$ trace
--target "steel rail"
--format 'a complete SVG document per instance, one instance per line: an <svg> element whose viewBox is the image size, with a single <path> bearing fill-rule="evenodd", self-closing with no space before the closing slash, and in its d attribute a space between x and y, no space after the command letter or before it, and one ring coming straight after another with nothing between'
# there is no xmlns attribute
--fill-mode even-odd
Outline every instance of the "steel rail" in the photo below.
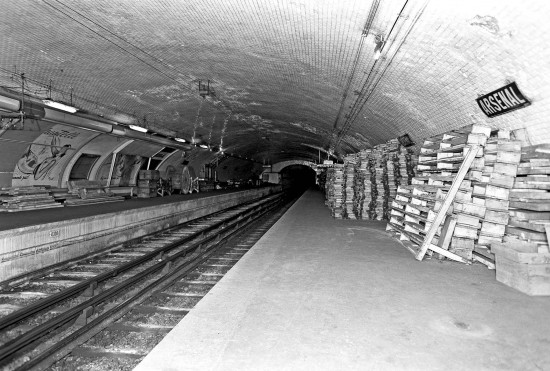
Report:
<svg viewBox="0 0 550 371"><path fill-rule="evenodd" d="M4 317L0 321L0 330L4 329L21 321L62 301L77 295L90 287L118 275L155 258L160 254L174 249L181 245L190 241L198 236L203 235L219 227L226 228L229 220L237 219L246 217L245 215L268 202L281 197L281 193L276 195L271 195L263 199L256 201L257 205L253 205L248 209L244 210L236 215L217 222L188 236L186 236L177 241L168 244L120 266L91 278L83 281L58 293L42 299L26 307L12 313ZM5 344L0 350L0 360L2 360L9 347Z"/></svg>
<svg viewBox="0 0 550 371"><path fill-rule="evenodd" d="M177 259L183 257L193 250L199 249L206 243L218 237L227 230L234 228L238 229L243 221L247 219L251 222L253 213L258 213L257 209L266 208L280 201L281 195L270 197L258 206L253 207L251 211L242 213L248 215L241 217L234 217L234 221L228 224L216 234L206 237L199 241L193 243L185 249L142 271L122 282L100 293L76 306L36 327L14 339L4 344L0 350L0 362L11 356L14 356L16 352L52 331L62 326L75 319L84 311L91 307L93 308L113 297L130 286L140 281L145 277L162 269ZM219 222L218 224L223 224L223 222Z"/></svg>
<svg viewBox="0 0 550 371"><path fill-rule="evenodd" d="M173 231L210 218L214 218L219 215L258 201L258 199L232 206L195 219L186 221L168 228L141 236L133 238L124 242L95 251L92 253L83 255L36 270L30 273L26 273L6 279L0 282L0 289L4 290L16 287L18 285L54 272L56 270L65 268L84 260L96 258L103 254L107 254L118 249L124 248L124 245L129 245L136 244L147 238Z"/></svg>
<svg viewBox="0 0 550 371"><path fill-rule="evenodd" d="M238 227L237 225L243 221L242 219L233 223L236 227L232 231L209 247L206 251L196 252L197 256L190 261L184 262L179 265L174 265L173 270L149 284L136 295L115 306L103 313L93 320L61 340L41 354L34 357L24 364L25 369L33 369L41 370L47 368L54 362L68 354L72 348L86 341L115 321L141 302L149 297L156 291L160 291L165 289L175 281L182 278L214 255L219 245L224 243L245 228L274 208L279 200L276 200L265 208L258 211L254 218L249 218L245 225ZM218 236L211 236L206 239L213 240ZM88 335L93 332L92 336Z"/></svg>

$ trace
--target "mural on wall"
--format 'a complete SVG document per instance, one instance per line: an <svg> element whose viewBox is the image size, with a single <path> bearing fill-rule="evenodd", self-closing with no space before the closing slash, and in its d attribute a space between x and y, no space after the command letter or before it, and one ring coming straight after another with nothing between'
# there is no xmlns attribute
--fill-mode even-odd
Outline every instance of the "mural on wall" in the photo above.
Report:
<svg viewBox="0 0 550 371"><path fill-rule="evenodd" d="M101 165L96 174L95 179L96 180L100 181L103 186L106 186L107 184L108 177L113 155L111 154Z"/></svg>
<svg viewBox="0 0 550 371"><path fill-rule="evenodd" d="M137 175L142 165L146 159L144 157L137 155L117 155L113 169L110 185L113 186L128 186L136 184ZM107 185L112 159L111 155L101 166L96 177L102 184Z"/></svg>
<svg viewBox="0 0 550 371"><path fill-rule="evenodd" d="M138 155L124 155L124 166L123 164L120 177L120 181L119 186L125 186L136 185L136 181L138 173L142 165L145 160L146 159Z"/></svg>
<svg viewBox="0 0 550 371"><path fill-rule="evenodd" d="M177 171L175 166L171 165L167 165L166 169L164 174L161 173L161 177L165 178L166 179L172 179L179 175Z"/></svg>
<svg viewBox="0 0 550 371"><path fill-rule="evenodd" d="M92 138L98 134L87 130L69 127L61 125L56 125L43 133L38 137L28 146L16 165L12 177L12 186L24 186L41 185L60 186L60 175L70 159L78 149Z"/></svg>

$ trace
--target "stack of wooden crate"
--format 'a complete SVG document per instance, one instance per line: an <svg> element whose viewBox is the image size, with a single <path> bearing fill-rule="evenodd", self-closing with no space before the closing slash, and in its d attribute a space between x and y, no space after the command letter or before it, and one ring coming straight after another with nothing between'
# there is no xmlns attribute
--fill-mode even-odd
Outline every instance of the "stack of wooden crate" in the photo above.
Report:
<svg viewBox="0 0 550 371"><path fill-rule="evenodd" d="M502 243L498 242L491 243L490 248L495 257L496 263L496 279L529 295L550 295L550 252L549 248L550 230L550 145L524 146L521 150L520 162L517 168L517 174L509 191L509 219L505 229L505 235ZM505 172L510 176L515 173L509 168ZM516 144L511 152L516 153L518 148ZM517 158L515 154L512 158L515 162Z"/></svg>
<svg viewBox="0 0 550 371"><path fill-rule="evenodd" d="M363 166L364 159L361 151L356 156L356 162L354 170L354 192L353 207L353 211L357 219L362 219L362 208L365 196L364 187L364 179L366 171Z"/></svg>
<svg viewBox="0 0 550 371"><path fill-rule="evenodd" d="M433 240L425 241L430 233L433 224L453 183L457 181L456 176L469 150L469 146L475 145L477 157L469 167L473 169L483 169L482 151L477 151L478 145L485 145L491 129L480 124L458 129L426 139L421 149L417 169L417 176L412 179L412 186L399 186L396 199L392 204L391 218L387 229L396 232L402 240L407 240L419 246L425 243L442 246L457 256L470 260L481 225L480 219L484 214L472 215L471 210L477 211L479 205L474 203L472 182L468 179L464 180L465 168L453 194L452 207L446 212L453 215L445 219L445 223L434 228Z"/></svg>
<svg viewBox="0 0 550 371"><path fill-rule="evenodd" d="M15 212L29 210L63 207L63 204L56 202L54 198L50 193L49 190L44 187L28 186L30 187L10 187L0 188L0 212Z"/></svg>
<svg viewBox="0 0 550 371"><path fill-rule="evenodd" d="M138 191L137 198L149 198L157 196L157 184L160 178L160 172L157 170L139 170L138 187Z"/></svg>
<svg viewBox="0 0 550 371"><path fill-rule="evenodd" d="M344 167L344 178L345 182L344 197L344 217L350 219L356 219L356 216L354 212L355 186L355 167L357 163L356 154L345 156Z"/></svg>
<svg viewBox="0 0 550 371"><path fill-rule="evenodd" d="M391 204L397 194L397 187L401 184L409 184L409 176L413 173L411 169L416 157L405 148L401 147L397 139L393 139L383 144L377 145L373 149L363 150L356 154L346 156L343 167L342 174L343 184L340 188L339 179L340 170L336 167L327 173L326 189L327 205L334 210L339 195L342 194L344 212L343 216L352 219L374 220L390 219Z"/></svg>
<svg viewBox="0 0 550 371"><path fill-rule="evenodd" d="M327 205L329 209L332 209L332 207L334 200L334 167L330 167L326 168L326 174L324 186L325 190L325 205Z"/></svg>
<svg viewBox="0 0 550 371"><path fill-rule="evenodd" d="M383 168L383 179L384 195L382 204L383 214L383 219L389 220L389 214L391 199L395 198L395 192L396 188L393 168L393 162L391 154L386 154L385 159L385 165ZM393 192L393 197L391 196Z"/></svg>
<svg viewBox="0 0 550 371"><path fill-rule="evenodd" d="M506 130L499 130L492 133L484 149L483 164L483 169L472 169L468 175L473 184L473 201L478 207L477 213L481 223L481 227L475 243L474 259L485 264L490 268L494 268L494 258L489 249L492 243L501 243L505 233L505 227L508 223L509 191L513 185L519 159L521 143L510 139L510 132Z"/></svg>
<svg viewBox="0 0 550 371"><path fill-rule="evenodd" d="M118 196L108 190L101 181L81 179L82 180L71 180L67 182L69 193L75 197L65 199L64 204L66 206L81 206L95 204L115 202L120 202L126 199L122 196Z"/></svg>
<svg viewBox="0 0 550 371"><path fill-rule="evenodd" d="M371 166L372 162L371 157L371 150L360 151L361 162L360 165L360 171L362 174L362 193L363 193L361 201L361 219L365 220L372 219L370 208L372 201L372 179Z"/></svg>
<svg viewBox="0 0 550 371"><path fill-rule="evenodd" d="M375 147L372 153L372 169L371 174L373 174L372 183L372 201L370 209L372 214L372 219L378 220L382 220L384 216L384 198L385 193L384 184L387 183L387 177L384 179L386 163L386 159L385 148L381 145Z"/></svg>
<svg viewBox="0 0 550 371"><path fill-rule="evenodd" d="M210 192L215 190L215 182L212 180L200 180L198 183L200 192Z"/></svg>
<svg viewBox="0 0 550 371"><path fill-rule="evenodd" d="M449 211L451 213L450 228L447 232L452 236L448 248L451 252L468 260L472 259L473 253L482 225L482 221L485 215L485 199L476 191L481 188L473 180L471 174L475 172L483 171L485 162L483 148L479 148L475 158L469 168L465 179L461 180L461 184ZM468 145L476 144L484 147L491 133L491 128L483 125L474 125L464 130L460 130L461 136L453 138L448 146L440 156L449 156L453 159L464 158ZM439 211L447 192L442 190L435 205L435 211ZM454 180L454 171L451 176L441 179L441 183L450 188ZM453 162L453 171L458 170L462 162Z"/></svg>
<svg viewBox="0 0 550 371"><path fill-rule="evenodd" d="M410 184L408 180L407 167L407 156L408 152L405 147L399 146L398 150L392 155L394 177L395 183L395 188L396 192L398 187L403 184Z"/></svg>
<svg viewBox="0 0 550 371"><path fill-rule="evenodd" d="M342 219L344 215L344 168L344 164L334 164L333 187L334 191L333 195L332 212L332 216L338 219Z"/></svg>
<svg viewBox="0 0 550 371"><path fill-rule="evenodd" d="M537 244L539 252L548 252L548 234L550 226L550 145L538 145L522 148L521 159L513 186L510 192L510 219L506 229L506 234L512 238L530 242Z"/></svg>
<svg viewBox="0 0 550 371"><path fill-rule="evenodd" d="M416 175L416 169L418 164L418 160L419 156L411 151L407 150L407 152L405 155L406 161L406 165L407 183L405 184L411 184L412 180Z"/></svg>
<svg viewBox="0 0 550 371"><path fill-rule="evenodd" d="M395 199L397 191L397 187L400 183L401 179L401 175L398 156L400 145L398 139L392 139L386 143L386 162L384 179L384 188L383 213L384 219L389 220L390 218L391 202ZM403 159L405 162L404 156Z"/></svg>

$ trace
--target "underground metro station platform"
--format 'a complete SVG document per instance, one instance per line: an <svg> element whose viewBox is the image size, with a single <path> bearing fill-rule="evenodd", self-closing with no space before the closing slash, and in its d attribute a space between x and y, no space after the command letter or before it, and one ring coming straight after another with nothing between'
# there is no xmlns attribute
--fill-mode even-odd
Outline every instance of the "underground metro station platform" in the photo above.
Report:
<svg viewBox="0 0 550 371"><path fill-rule="evenodd" d="M2 2L0 29L0 368L10 370L47 369L56 370L293 369L431 369L548 370L550 283L550 48L550 1L321 0L237 0L133 1L20 0Z"/></svg>

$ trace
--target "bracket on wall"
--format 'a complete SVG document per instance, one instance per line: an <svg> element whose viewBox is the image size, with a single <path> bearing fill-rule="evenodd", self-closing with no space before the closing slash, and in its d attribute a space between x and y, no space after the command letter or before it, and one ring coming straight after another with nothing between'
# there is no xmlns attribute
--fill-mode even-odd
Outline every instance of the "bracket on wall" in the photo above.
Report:
<svg viewBox="0 0 550 371"><path fill-rule="evenodd" d="M21 127L23 127L24 121L24 115L23 111L18 113L0 113L0 136L1 136L9 129L10 129L20 123L21 123Z"/></svg>

